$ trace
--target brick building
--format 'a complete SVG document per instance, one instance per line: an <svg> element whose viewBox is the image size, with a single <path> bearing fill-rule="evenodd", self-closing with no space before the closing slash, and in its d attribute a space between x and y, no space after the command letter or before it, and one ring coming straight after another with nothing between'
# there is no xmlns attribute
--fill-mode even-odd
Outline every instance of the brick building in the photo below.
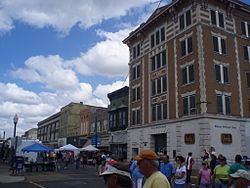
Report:
<svg viewBox="0 0 250 188"><path fill-rule="evenodd" d="M146 22L142 24L123 41L129 46L130 51L129 60L130 80L129 126L128 135L128 158L133 157L141 148L150 148L157 151L164 150L171 158L178 154L186 155L189 151L193 152L194 157L199 159L204 149L212 149L227 156L232 161L235 154L250 155L246 145L246 139L249 139L250 131L250 26L250 6L235 0L175 0L170 4L156 9Z"/></svg>

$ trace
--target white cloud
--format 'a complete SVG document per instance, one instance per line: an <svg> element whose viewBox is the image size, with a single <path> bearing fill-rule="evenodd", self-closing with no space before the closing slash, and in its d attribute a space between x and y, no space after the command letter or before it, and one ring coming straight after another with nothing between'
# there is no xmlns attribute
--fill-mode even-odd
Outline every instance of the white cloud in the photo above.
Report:
<svg viewBox="0 0 250 188"><path fill-rule="evenodd" d="M101 1L93 0L76 0L72 1L66 0L55 1L45 0L34 0L30 1L24 0L2 0L0 3L1 10L0 21L0 31L7 31L13 29L13 20L18 20L33 26L40 28L49 26L53 28L61 33L67 34L74 25L78 25L83 28L89 28L89 27L100 23L105 20L112 18L116 18L121 16L125 16L130 9L134 8L141 7L150 2L150 0L128 0L124 1L110 0Z"/></svg>
<svg viewBox="0 0 250 188"><path fill-rule="evenodd" d="M92 75L94 74L108 76L110 77L115 76L126 76L128 69L128 65L129 59L128 57L129 51L128 47L124 44L122 42L123 39L128 36L128 35L131 30L125 29L126 30L121 30L115 33L98 30L97 33L100 36L104 38L104 41L99 42L91 48L85 53L81 53L80 57L74 59L67 62L69 65L73 66L75 70L84 75Z"/></svg>

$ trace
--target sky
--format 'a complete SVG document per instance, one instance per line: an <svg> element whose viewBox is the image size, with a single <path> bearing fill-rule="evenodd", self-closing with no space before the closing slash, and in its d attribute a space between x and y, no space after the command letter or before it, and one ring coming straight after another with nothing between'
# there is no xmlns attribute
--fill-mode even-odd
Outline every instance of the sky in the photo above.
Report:
<svg viewBox="0 0 250 188"><path fill-rule="evenodd" d="M129 34L132 31L148 18L159 5L158 0L65 0L0 0L0 137L5 130L7 137L12 136L14 128L13 118L16 113L19 118L17 126L17 135L21 135L30 128L37 127L38 122L60 111L60 108L72 102L82 102L85 104L106 107L109 103L107 94L128 85L128 73L129 51L128 47L122 42ZM160 6L170 3L172 0L162 0ZM249 4L250 0L244 0Z"/></svg>

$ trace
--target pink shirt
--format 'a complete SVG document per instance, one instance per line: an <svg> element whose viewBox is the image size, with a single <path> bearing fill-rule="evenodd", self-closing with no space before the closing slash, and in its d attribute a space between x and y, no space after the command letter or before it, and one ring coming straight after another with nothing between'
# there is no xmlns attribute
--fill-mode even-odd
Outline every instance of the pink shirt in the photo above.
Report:
<svg viewBox="0 0 250 188"><path fill-rule="evenodd" d="M210 184L211 180L211 170L210 169L204 170L206 169L201 168L199 172L201 179L201 184Z"/></svg>

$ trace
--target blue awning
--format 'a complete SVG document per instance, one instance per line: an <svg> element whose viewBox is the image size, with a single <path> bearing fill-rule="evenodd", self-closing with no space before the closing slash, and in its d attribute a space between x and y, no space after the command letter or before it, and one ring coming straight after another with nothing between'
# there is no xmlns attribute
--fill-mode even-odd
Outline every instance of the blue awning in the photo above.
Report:
<svg viewBox="0 0 250 188"><path fill-rule="evenodd" d="M24 147L21 151L26 152L50 152L54 150L52 149L47 147L42 144L38 143L34 143L34 144Z"/></svg>

